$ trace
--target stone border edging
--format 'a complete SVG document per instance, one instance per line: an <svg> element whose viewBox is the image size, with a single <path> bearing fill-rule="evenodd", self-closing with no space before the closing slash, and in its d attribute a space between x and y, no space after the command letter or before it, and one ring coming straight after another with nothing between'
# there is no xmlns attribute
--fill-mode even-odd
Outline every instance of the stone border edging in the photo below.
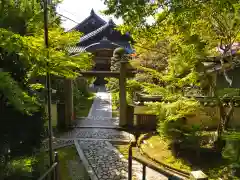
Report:
<svg viewBox="0 0 240 180"><path fill-rule="evenodd" d="M58 149L70 146L74 145L74 143L70 144L65 144L60 146L54 147L53 146L53 150L58 150ZM43 152L45 152L49 151L49 147L48 149L44 149Z"/></svg>
<svg viewBox="0 0 240 180"><path fill-rule="evenodd" d="M61 139L57 138L57 140L63 141L67 141L64 143L58 145L54 143L56 142L53 141L53 150L55 150L69 146L75 145L74 144L74 139ZM43 148L38 151L40 152L45 152L49 151L48 142L47 143L47 148Z"/></svg>
<svg viewBox="0 0 240 180"><path fill-rule="evenodd" d="M91 179L92 180L99 180L94 171L90 165L83 152L79 144L78 145L78 140L74 139L75 146L79 155L79 156L83 163L85 168L86 168L86 170L88 174Z"/></svg>
<svg viewBox="0 0 240 180"><path fill-rule="evenodd" d="M169 171L178 175L188 178L190 177L190 173L186 172L185 171L174 168L164 163L159 161L154 158L151 157L146 153L144 151L141 147L142 142L147 139L152 135L156 133L148 133L146 134L142 135L144 136L139 137L139 139L137 143L138 143L138 146L141 154L147 157L147 158L160 165L167 169Z"/></svg>

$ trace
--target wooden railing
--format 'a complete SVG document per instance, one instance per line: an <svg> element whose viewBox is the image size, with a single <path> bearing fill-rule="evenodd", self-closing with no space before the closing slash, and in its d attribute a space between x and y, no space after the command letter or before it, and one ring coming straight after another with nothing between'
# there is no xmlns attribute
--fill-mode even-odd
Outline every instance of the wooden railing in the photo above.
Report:
<svg viewBox="0 0 240 180"><path fill-rule="evenodd" d="M51 166L38 180L43 180L50 176L51 178L51 180L58 180L60 179L59 168L59 161L58 154L56 151L54 154L54 162Z"/></svg>
<svg viewBox="0 0 240 180"><path fill-rule="evenodd" d="M132 170L132 161L134 160L141 164L142 166L142 180L146 180L146 169L147 167L153 170L166 177L170 180L181 180L185 179L198 180L208 180L208 176L205 174L200 170L196 171L192 171L191 173L183 173L183 171L177 170L169 167L165 169L166 168L161 168L150 162L144 158L140 158L137 156L133 155L133 153L132 148L134 147L138 148L137 146L137 142L131 142L129 147L128 154L128 180L132 180L133 175Z"/></svg>
<svg viewBox="0 0 240 180"><path fill-rule="evenodd" d="M131 143L129 147L128 156L128 180L132 180L133 175L132 172L132 161L134 160L142 164L142 180L146 180L146 169L147 167L165 176L169 179L181 180L182 179L178 177L167 171L164 171L163 169L156 166L144 160L137 157L133 156L132 148L137 144Z"/></svg>

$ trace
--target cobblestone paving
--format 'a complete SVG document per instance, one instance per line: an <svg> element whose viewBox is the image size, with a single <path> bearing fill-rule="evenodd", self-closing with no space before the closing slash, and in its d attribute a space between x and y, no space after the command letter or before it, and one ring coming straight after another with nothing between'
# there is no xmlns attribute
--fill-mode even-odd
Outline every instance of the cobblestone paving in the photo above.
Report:
<svg viewBox="0 0 240 180"><path fill-rule="evenodd" d="M109 142L105 141L92 140L90 141L78 141L78 143L81 148L91 167L99 180L127 180L128 176L128 161L120 154L116 148L112 146ZM151 169L147 168L146 171L146 176L147 180L167 180L168 178L158 173ZM142 173L142 165L136 161L133 161L133 174L135 175L136 179L141 179Z"/></svg>
<svg viewBox="0 0 240 180"><path fill-rule="evenodd" d="M133 140L134 136L126 132L117 130L117 129L104 128L102 127L116 126L119 124L118 119L112 117L112 113L111 94L106 92L106 88L100 87L88 116L87 118L81 120L77 120L74 126L76 127L71 131L63 134L58 137L62 139L58 143L64 143L64 139L71 139L68 143L73 142L73 138L75 140L75 144L81 159L92 180L127 180L128 162L113 145L109 143L114 140L127 141ZM147 180L163 180L167 179L167 178L156 172L152 170L147 168ZM135 161L133 161L133 173L137 179L141 179L142 169L142 165ZM72 161L69 165L74 169L76 167Z"/></svg>
<svg viewBox="0 0 240 180"><path fill-rule="evenodd" d="M64 139L65 137L66 139L73 138L86 138L99 139L103 139L110 140L115 139L128 140L130 141L133 137L134 136L128 133L123 131L119 131L114 129L110 129L94 128L76 128L71 131L65 133L60 136L60 138Z"/></svg>
<svg viewBox="0 0 240 180"><path fill-rule="evenodd" d="M84 154L89 162L97 177L101 180L125 180L127 179L127 175L128 165L127 160L125 160L121 154L119 154L117 150L107 142L105 141L78 141L79 144Z"/></svg>

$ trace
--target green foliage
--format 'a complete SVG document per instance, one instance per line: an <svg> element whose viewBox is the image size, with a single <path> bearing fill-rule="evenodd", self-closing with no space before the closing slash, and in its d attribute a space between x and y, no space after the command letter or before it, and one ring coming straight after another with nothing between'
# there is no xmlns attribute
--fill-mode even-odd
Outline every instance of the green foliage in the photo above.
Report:
<svg viewBox="0 0 240 180"><path fill-rule="evenodd" d="M43 14L42 1L36 0L27 1L25 0L0 0L0 112L1 116L0 137L0 166L3 167L9 162L17 157L32 153L37 148L39 148L43 136L45 117L45 111L44 107L41 103L38 90L43 89L45 81L41 81L48 71L53 76L75 79L79 75L79 71L87 69L91 67L91 56L87 53L83 53L78 56L70 57L66 49L77 42L82 34L76 32L66 33L59 26L59 18L56 14L55 7L60 0L55 0L49 8L49 47L47 50L44 45ZM16 175L16 171L30 171L29 161L15 161L11 166L5 166L15 174L14 179L24 179ZM7 169L6 171L2 173L7 173Z"/></svg>
<svg viewBox="0 0 240 180"><path fill-rule="evenodd" d="M173 130L171 129L169 129L172 124L173 126L170 128L174 128L174 123L175 124L176 124L180 121L188 116L194 115L196 111L200 108L200 106L198 102L192 99L187 99L179 98L179 99L171 103L164 102L154 103L150 103L149 106L154 110L157 115L159 120L159 124L158 131L161 135L166 135L169 130ZM181 128L175 126L175 128Z"/></svg>
<svg viewBox="0 0 240 180"><path fill-rule="evenodd" d="M4 96L8 98L7 100L15 107L20 111L26 111L27 113L31 113L32 111L36 111L38 107L36 105L37 101L37 97L33 96L29 96L27 93L22 91L22 90L16 82L11 77L9 73L5 72L0 72L0 92L4 94Z"/></svg>
<svg viewBox="0 0 240 180"><path fill-rule="evenodd" d="M45 75L48 70L52 74L59 76L63 76L73 78L80 74L74 69L86 69L90 67L91 63L88 53L83 53L78 56L67 56L66 48L72 45L72 43L76 43L77 39L81 35L78 33L64 33L63 29L56 28L49 31L50 44L50 48L47 50L44 45L43 30L33 36L22 36L13 33L4 29L0 29L0 38L1 42L0 47L4 49L8 53L15 53L19 55L21 60L25 62L27 66L30 66L26 79L27 80L33 77Z"/></svg>
<svg viewBox="0 0 240 180"><path fill-rule="evenodd" d="M138 72L135 78L138 84L140 91L152 95L162 95L167 99L171 99L173 106L183 94L185 88L189 88L193 87L201 89L203 80L208 80L208 84L213 85L213 79L210 80L202 63L206 59L210 56L220 56L220 60L228 54L228 56L234 42L238 42L240 24L239 23L239 1L235 0L229 1L207 1L201 2L192 0L188 1L180 1L176 0L170 1L165 0L159 1L141 1L137 3L133 1L104 0L107 6L106 14L112 14L118 17L122 17L124 21L123 25L118 28L124 32L130 32L133 38L136 42L135 46L138 57L131 63L137 68ZM220 45L224 52L222 56L216 49ZM153 18L153 23L146 23L149 17ZM232 63L231 56L226 59ZM178 117L182 117L180 114Z"/></svg>
<svg viewBox="0 0 240 180"><path fill-rule="evenodd" d="M119 99L120 101L119 96L119 92L112 92L112 102L113 106L116 106L114 107L119 108L120 106L120 104Z"/></svg>
<svg viewBox="0 0 240 180"><path fill-rule="evenodd" d="M231 89L225 89L217 92L215 80L208 70L202 63L210 57L219 56L213 59L219 62L221 66L221 72L225 72L225 78L231 87L228 75L224 61L226 61L232 68L235 61L239 63L239 58L234 58L231 52L233 48L233 43L239 42L240 34L240 2L237 0L224 0L200 1L190 0L186 1L172 0L145 0L141 1L129 0L104 0L107 7L106 14L112 14L118 17L122 17L125 23L118 28L123 32L129 32L136 42L135 45L137 57L132 64L137 68L138 73L134 79L129 81L140 92L151 95L162 95L165 102L150 104L154 108L159 118L159 125L158 130L161 135L168 135L169 131L179 132L184 122L182 122L186 116L193 115L199 110L200 104L194 100L182 97L186 91L192 91L193 87L199 90L194 93L205 94L211 92L218 100L218 104L220 108L220 117L218 131L218 136L215 150L222 152L225 141L221 141L221 135L223 134L223 139L233 141L238 139L239 134L235 132L232 134L224 134L222 133L228 129L226 128L233 110L230 108L229 112L224 112L223 103L221 97L229 97L239 95L239 90ZM234 169L239 169L238 163L235 163L236 167L230 166L219 167L209 172L210 176L214 178L223 177L223 179L234 179ZM191 133L192 140L198 143L196 136L199 126L192 129ZM234 151L228 154L237 156L235 159L239 160L239 152ZM221 53L216 49L220 46ZM214 161L214 164L220 165L220 163ZM151 23L146 20L152 18ZM233 146L232 149L237 148L237 146ZM234 103L230 102L230 107ZM220 155L216 157L220 160ZM185 139L186 142L190 142Z"/></svg>
<svg viewBox="0 0 240 180"><path fill-rule="evenodd" d="M20 175L23 178L27 178L28 176L30 180L33 170L34 165L37 163L36 159L34 157L30 157L26 158L22 157L18 159L15 159L9 162L5 168L6 171L5 176L9 178L19 178Z"/></svg>
<svg viewBox="0 0 240 180"><path fill-rule="evenodd" d="M87 97L89 97L90 94L88 90L89 85L85 79L78 79L73 82L73 91L74 105L75 107L80 105L81 104L83 103L81 101Z"/></svg>
<svg viewBox="0 0 240 180"><path fill-rule="evenodd" d="M239 96L240 92L240 89L229 88L226 88L218 90L218 93L217 91L218 96L223 97L228 97Z"/></svg>
<svg viewBox="0 0 240 180"><path fill-rule="evenodd" d="M91 65L90 57L88 53L83 53L78 56L70 57L68 55L67 48L70 46L75 45L82 33L75 32L65 33L64 30L58 27L58 18L54 12L54 8L50 8L49 19L50 23L49 34L49 42L50 46L46 50L44 43L43 18L43 11L41 5L37 0L29 1L24 1L22 0L17 2L13 1L5 1L1 0L1 6L2 10L0 14L0 41L1 57L4 61L8 56L16 55L16 57L23 66L24 73L23 82L25 84L31 84L28 82L37 77L46 75L46 71L54 75L69 78L76 78L79 74L77 70L88 69ZM3 70L9 72L11 70L3 64ZM23 96L17 96L19 99L15 101L24 101ZM22 90L22 94L28 94L23 88ZM14 94L15 89L10 89L12 92L8 94ZM26 109L23 105L22 107L17 107L20 109ZM55 1L52 6L54 7L58 1ZM35 87L32 83L29 88ZM13 78L10 82L14 82ZM11 97L7 97L11 101ZM11 102L12 104L16 104L15 102ZM5 82L7 82L6 78Z"/></svg>
<svg viewBox="0 0 240 180"><path fill-rule="evenodd" d="M88 78L88 79L81 77L73 81L73 99L75 112L77 117L87 117L90 109L92 105L94 98L94 94L89 90L89 86L95 81L95 78Z"/></svg>

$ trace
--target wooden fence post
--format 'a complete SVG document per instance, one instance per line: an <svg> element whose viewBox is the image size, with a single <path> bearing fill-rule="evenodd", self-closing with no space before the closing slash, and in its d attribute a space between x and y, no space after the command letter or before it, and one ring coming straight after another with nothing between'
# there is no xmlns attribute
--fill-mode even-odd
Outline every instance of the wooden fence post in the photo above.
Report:
<svg viewBox="0 0 240 180"><path fill-rule="evenodd" d="M129 148L128 155L128 180L132 180L132 147L133 145L131 141Z"/></svg>
<svg viewBox="0 0 240 180"><path fill-rule="evenodd" d="M146 166L147 165L143 164L143 169L142 176L142 180L146 180Z"/></svg>
<svg viewBox="0 0 240 180"><path fill-rule="evenodd" d="M60 180L59 167L60 167L59 164L59 160L58 153L56 152L54 153L55 161L57 164L55 168L55 173L54 171L55 176L55 180Z"/></svg>
<svg viewBox="0 0 240 180"><path fill-rule="evenodd" d="M126 114L127 109L126 90L126 78L127 72L126 63L127 65L128 61L121 60L120 69L119 87L120 89L119 95L120 99L120 120L119 124L120 126L124 126L127 125L127 118Z"/></svg>

